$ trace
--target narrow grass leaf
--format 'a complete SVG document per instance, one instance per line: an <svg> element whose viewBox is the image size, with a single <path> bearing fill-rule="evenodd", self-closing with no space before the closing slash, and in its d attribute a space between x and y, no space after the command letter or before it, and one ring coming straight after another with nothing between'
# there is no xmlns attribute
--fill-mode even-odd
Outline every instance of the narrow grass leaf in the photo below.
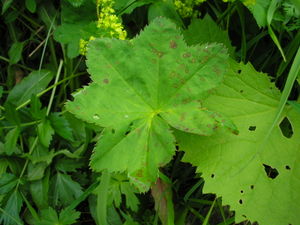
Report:
<svg viewBox="0 0 300 225"><path fill-rule="evenodd" d="M53 74L51 71L47 70L43 70L39 71L34 71L32 72L19 83L15 86L13 88L9 93L8 97L7 98L7 102L9 102L15 105L16 106L20 105L31 98L32 95L35 95L44 90L48 85L52 79L53 78Z"/></svg>

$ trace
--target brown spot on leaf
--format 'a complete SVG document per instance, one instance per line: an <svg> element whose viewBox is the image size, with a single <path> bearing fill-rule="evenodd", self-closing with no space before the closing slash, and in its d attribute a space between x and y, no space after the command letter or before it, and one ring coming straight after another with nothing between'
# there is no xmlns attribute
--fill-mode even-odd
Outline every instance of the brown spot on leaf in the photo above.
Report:
<svg viewBox="0 0 300 225"><path fill-rule="evenodd" d="M188 98L181 101L183 102L181 103L186 104L190 102L192 100Z"/></svg>
<svg viewBox="0 0 300 225"><path fill-rule="evenodd" d="M177 48L177 43L173 40L171 40L170 43L170 48L174 48L173 49Z"/></svg>
<svg viewBox="0 0 300 225"><path fill-rule="evenodd" d="M183 56L184 58L188 58L191 57L191 53L187 52L188 53L184 53Z"/></svg>
<svg viewBox="0 0 300 225"><path fill-rule="evenodd" d="M164 53L154 48L152 48L152 52L158 56L160 59L164 54Z"/></svg>
<svg viewBox="0 0 300 225"><path fill-rule="evenodd" d="M188 62L195 63L196 63L197 60L194 58L192 59Z"/></svg>
<svg viewBox="0 0 300 225"><path fill-rule="evenodd" d="M182 113L180 116L180 121L186 120L185 119L185 113Z"/></svg>
<svg viewBox="0 0 300 225"><path fill-rule="evenodd" d="M109 79L105 78L107 79L103 79L103 83L106 84L110 83L109 82Z"/></svg>
<svg viewBox="0 0 300 225"><path fill-rule="evenodd" d="M143 171L142 170L138 170L135 175L135 176L139 177L143 177Z"/></svg>
<svg viewBox="0 0 300 225"><path fill-rule="evenodd" d="M221 71L218 67L214 67L213 70L217 75L221 75Z"/></svg>
<svg viewBox="0 0 300 225"><path fill-rule="evenodd" d="M202 64L206 63L209 59L209 57L208 56L204 56L200 62Z"/></svg>

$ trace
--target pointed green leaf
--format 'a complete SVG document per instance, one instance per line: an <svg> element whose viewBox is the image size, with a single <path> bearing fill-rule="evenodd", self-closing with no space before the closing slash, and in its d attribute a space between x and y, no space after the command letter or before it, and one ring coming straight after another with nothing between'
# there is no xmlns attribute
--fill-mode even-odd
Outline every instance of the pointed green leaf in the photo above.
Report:
<svg viewBox="0 0 300 225"><path fill-rule="evenodd" d="M27 170L28 171L27 175L27 179L30 181L34 181L43 178L45 170L47 167L48 166L47 163L43 162L38 163L34 164L31 162L29 162Z"/></svg>
<svg viewBox="0 0 300 225"><path fill-rule="evenodd" d="M208 14L202 19L193 19L187 30L186 29L183 33L184 37L188 45L202 44L214 42L224 44L227 48L230 55L233 56L234 54L234 49L231 44L227 31L222 30L213 20Z"/></svg>
<svg viewBox="0 0 300 225"><path fill-rule="evenodd" d="M40 180L30 182L30 192L33 200L39 209L43 209L47 207L48 205L48 200L49 182L49 172L46 172L46 175Z"/></svg>
<svg viewBox="0 0 300 225"><path fill-rule="evenodd" d="M41 210L40 215L40 221L36 221L36 224L39 225L47 225L60 224L59 221L57 213L53 208L49 207L50 208Z"/></svg>
<svg viewBox="0 0 300 225"><path fill-rule="evenodd" d="M124 41L113 39L97 39L89 44L88 59L87 63L89 72L94 82L89 86L74 95L75 101L67 103L66 108L80 119L106 127L94 151L91 161L91 168L96 171L101 171L106 169L110 172L119 172L126 171L131 181L142 191L148 190L151 183L155 181L158 175L158 167L162 166L169 162L175 151L175 140L170 130L171 126L189 132L204 135L211 135L218 126L225 126L234 127L231 123L203 107L201 101L207 97L210 91L221 83L227 66L227 55L225 50L222 46L217 44L187 47L178 29L169 20L162 18L157 18L137 37L130 41Z"/></svg>
<svg viewBox="0 0 300 225"><path fill-rule="evenodd" d="M5 153L8 155L10 155L16 152L16 146L18 138L20 133L20 129L17 127L10 130L5 137L5 141L4 145Z"/></svg>
<svg viewBox="0 0 300 225"><path fill-rule="evenodd" d="M73 136L72 131L69 124L68 120L66 120L64 116L61 116L57 113L51 113L49 117L51 124L57 134L66 139L66 140L73 141Z"/></svg>
<svg viewBox="0 0 300 225"><path fill-rule="evenodd" d="M23 203L22 198L19 192L18 191L14 191L9 197L4 207L2 205L3 211L1 209L0 218L0 224L7 225L22 225L23 223L20 218L19 215L21 210L22 204Z"/></svg>
<svg viewBox="0 0 300 225"><path fill-rule="evenodd" d="M50 120L46 119L45 118L38 126L38 135L40 143L45 147L49 147L50 143L52 139L52 135L54 134L54 131L50 123Z"/></svg>
<svg viewBox="0 0 300 225"><path fill-rule="evenodd" d="M13 174L7 173L3 173L5 174L0 175L0 195L6 194L7 193L13 189L17 183L17 177Z"/></svg>
<svg viewBox="0 0 300 225"><path fill-rule="evenodd" d="M76 223L77 219L79 219L80 215L80 212L78 212L74 210L62 210L59 215L59 220L60 224L64 225L68 225Z"/></svg>
<svg viewBox="0 0 300 225"><path fill-rule="evenodd" d="M224 83L219 89L202 104L207 107L217 110L232 118L240 131L239 135L233 135L221 129L210 137L191 135L180 133L176 135L181 149L185 151L184 161L197 166L197 171L202 173L205 179L204 192L215 193L222 197L224 204L228 204L235 213L236 223L247 219L262 225L269 225L295 224L299 222L298 213L300 209L300 181L299 177L300 171L300 141L300 118L297 112L286 108L281 116L280 121L272 130L270 128L276 115L281 93L276 88L274 84L270 82L266 75L256 72L251 65L232 63L232 70L225 76ZM292 135L288 136L282 128L281 123L285 118L290 122Z"/></svg>
<svg viewBox="0 0 300 225"><path fill-rule="evenodd" d="M36 6L37 6L36 4L36 0L26 0L25 3L26 8L32 13L34 13L36 10Z"/></svg>
<svg viewBox="0 0 300 225"><path fill-rule="evenodd" d="M10 62L11 64L15 64L20 60L21 60L23 48L24 47L24 43L22 42L15 42L10 48L8 52L9 58L10 58Z"/></svg>
<svg viewBox="0 0 300 225"><path fill-rule="evenodd" d="M19 83L15 86L13 88L9 93L7 100L9 102L17 106L21 104L30 99L32 95L35 95L44 90L48 85L52 79L53 75L50 71L46 70L43 70L39 71L34 71L32 72Z"/></svg>
<svg viewBox="0 0 300 225"><path fill-rule="evenodd" d="M73 200L77 198L83 193L80 184L74 181L69 175L60 173L58 172L51 180L51 190L53 190L50 196L51 197L54 204L55 205L59 204L64 206L68 206Z"/></svg>

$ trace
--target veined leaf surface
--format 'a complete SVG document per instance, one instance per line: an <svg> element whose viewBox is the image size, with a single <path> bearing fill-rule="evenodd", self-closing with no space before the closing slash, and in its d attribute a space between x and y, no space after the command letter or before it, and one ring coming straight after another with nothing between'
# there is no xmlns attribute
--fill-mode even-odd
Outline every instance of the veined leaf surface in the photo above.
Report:
<svg viewBox="0 0 300 225"><path fill-rule="evenodd" d="M197 166L197 171L202 173L205 180L204 193L215 193L222 197L224 204L230 205L232 210L236 210L236 223L247 219L263 225L299 224L300 198L300 121L299 114L290 108L284 111L278 124L271 130L271 126L276 115L280 97L280 93L264 74L256 72L251 65L238 64L233 62L231 67L232 71L225 75L224 82L216 92L204 101L204 106L217 110L230 117L239 129L239 135L233 135L220 129L214 135L207 137L196 135L189 135L179 131L176 135L181 150L185 151L184 161ZM286 135L279 125L286 117L289 121L294 133L290 136Z"/></svg>
<svg viewBox="0 0 300 225"><path fill-rule="evenodd" d="M158 167L162 166L169 162L175 151L175 139L169 127L174 127L183 131L203 135L211 135L218 126L226 126L234 130L233 125L221 116L203 107L201 101L209 95L209 91L216 87L222 82L224 73L227 67L227 57L226 50L219 44L187 46L182 37L179 30L168 19L158 18L153 21L140 35L130 41L124 41L106 38L90 41L87 57L88 70L91 75L93 83L74 95L75 100L66 104L67 109L81 119L96 124L105 128L92 157L91 164L92 170L99 171L106 169L111 172L127 171L130 178L141 191L149 190L151 182L155 181L158 175Z"/></svg>

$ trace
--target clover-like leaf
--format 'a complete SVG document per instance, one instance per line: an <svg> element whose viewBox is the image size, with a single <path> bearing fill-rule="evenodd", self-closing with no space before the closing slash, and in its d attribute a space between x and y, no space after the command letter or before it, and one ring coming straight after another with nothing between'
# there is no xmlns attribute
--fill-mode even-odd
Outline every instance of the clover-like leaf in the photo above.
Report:
<svg viewBox="0 0 300 225"><path fill-rule="evenodd" d="M227 66L227 54L222 45L214 44L188 47L184 41L180 32L173 23L163 18L157 18L138 36L132 40L126 41L105 38L90 41L87 57L88 70L94 82L74 95L75 100L66 104L67 109L81 119L105 127L102 136L96 146L91 161L92 170L99 171L106 169L111 172L126 171L129 177L141 191L149 190L151 182L155 181L158 175L158 167L162 166L169 162L175 151L175 140L170 128L174 127L183 131L201 135L211 135L217 127L222 126L235 130L234 126L219 114L213 112L202 106L202 100L208 96L210 91L221 83Z"/></svg>
<svg viewBox="0 0 300 225"><path fill-rule="evenodd" d="M251 65L244 65L233 62L231 66L232 70L225 76L223 84L210 96L202 103L207 107L218 110L231 118L239 129L239 135L233 135L220 129L213 135L208 137L183 133L176 133L180 148L185 151L183 161L192 163L205 179L204 192L209 193L215 193L222 197L223 203L230 205L232 210L235 210L236 223L245 220L257 221L261 225L299 224L300 198L300 145L300 116L294 109L285 108L278 123L272 128L280 98L280 91L271 83L266 75L256 72ZM284 126L290 126L291 133L285 132Z"/></svg>

